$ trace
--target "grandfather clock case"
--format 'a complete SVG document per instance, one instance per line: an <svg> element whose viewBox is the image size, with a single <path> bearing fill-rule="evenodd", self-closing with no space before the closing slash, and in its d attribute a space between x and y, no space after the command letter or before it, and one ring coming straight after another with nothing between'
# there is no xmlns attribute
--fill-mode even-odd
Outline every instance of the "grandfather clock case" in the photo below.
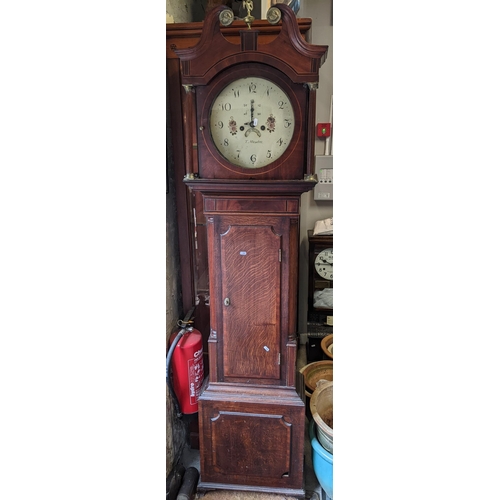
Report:
<svg viewBox="0 0 500 500"><path fill-rule="evenodd" d="M262 491L304 497L304 460L305 406L296 389L297 314L300 196L313 187L315 99L320 67L326 57L327 47L309 44L303 39L294 13L287 5L279 4L268 11L268 21L282 28L273 40L260 43L258 29L252 28L250 14L244 22L232 19L232 11L223 6L210 10L196 46L174 50L180 60L181 80L184 89L182 103L185 165L185 184L202 198L203 214L206 221L210 307L210 332L208 341L209 381L199 400L200 442L200 490L216 489ZM221 25L240 27L238 40L227 40L221 32Z"/></svg>

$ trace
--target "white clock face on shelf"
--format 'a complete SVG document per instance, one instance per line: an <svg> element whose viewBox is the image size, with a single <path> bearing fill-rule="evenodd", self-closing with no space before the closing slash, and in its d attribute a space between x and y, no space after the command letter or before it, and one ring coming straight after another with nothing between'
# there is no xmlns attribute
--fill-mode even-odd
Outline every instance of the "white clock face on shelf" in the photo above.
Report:
<svg viewBox="0 0 500 500"><path fill-rule="evenodd" d="M295 125L295 119L292 105L288 96L277 84L265 78L257 77L248 77L235 80L226 86L218 95L212 105L210 113L210 129L213 143L222 156L229 162L242 168L255 169L264 167L280 158L287 149L293 136Z"/></svg>
<svg viewBox="0 0 500 500"><path fill-rule="evenodd" d="M327 280L333 280L333 249L323 249L316 257L315 262L315 269L318 274L323 278Z"/></svg>

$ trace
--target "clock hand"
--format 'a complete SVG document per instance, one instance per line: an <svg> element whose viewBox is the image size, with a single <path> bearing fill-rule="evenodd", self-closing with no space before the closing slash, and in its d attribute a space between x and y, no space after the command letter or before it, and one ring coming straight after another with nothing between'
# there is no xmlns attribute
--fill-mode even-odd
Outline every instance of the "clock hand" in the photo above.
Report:
<svg viewBox="0 0 500 500"><path fill-rule="evenodd" d="M252 98L251 103L251 110L250 108L251 113L251 117L250 122L246 122L245 125L251 125L249 126L254 127L257 125L257 121L256 117L254 120L254 101Z"/></svg>
<svg viewBox="0 0 500 500"><path fill-rule="evenodd" d="M256 133L258 137L262 137L260 132L256 127L258 120L257 118L254 118L254 101L252 98L251 103L251 118L250 122L247 122L243 124L246 125L250 125L250 127L245 133L245 137L249 137L248 136L252 131Z"/></svg>

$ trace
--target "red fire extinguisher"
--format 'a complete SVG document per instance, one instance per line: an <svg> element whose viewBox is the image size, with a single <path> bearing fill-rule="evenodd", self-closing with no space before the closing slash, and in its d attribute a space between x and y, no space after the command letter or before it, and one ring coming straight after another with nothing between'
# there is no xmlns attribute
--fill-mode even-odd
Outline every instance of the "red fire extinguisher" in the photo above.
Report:
<svg viewBox="0 0 500 500"><path fill-rule="evenodd" d="M185 325L176 335L172 335L173 340L171 343L167 356L167 383L172 394L178 417L184 414L192 414L198 412L198 399L200 395L204 377L203 355L202 334L191 326Z"/></svg>

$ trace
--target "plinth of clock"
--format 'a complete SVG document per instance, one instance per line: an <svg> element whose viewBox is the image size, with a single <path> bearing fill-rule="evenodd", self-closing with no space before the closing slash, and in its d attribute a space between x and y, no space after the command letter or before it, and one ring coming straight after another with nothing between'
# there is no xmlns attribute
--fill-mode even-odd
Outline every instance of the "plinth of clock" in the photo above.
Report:
<svg viewBox="0 0 500 500"><path fill-rule="evenodd" d="M202 425L200 447L201 466L203 473L198 490L227 489L279 493L300 498L305 496L302 473L304 454L305 405L293 388L264 388L260 386L241 387L241 385L211 384L199 399L200 421Z"/></svg>

